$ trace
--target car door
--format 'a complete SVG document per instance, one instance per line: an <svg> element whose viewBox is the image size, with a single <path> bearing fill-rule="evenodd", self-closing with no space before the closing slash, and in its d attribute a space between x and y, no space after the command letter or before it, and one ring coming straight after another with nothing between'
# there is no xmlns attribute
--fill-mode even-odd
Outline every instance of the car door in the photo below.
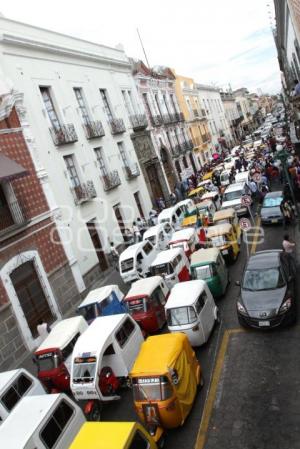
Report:
<svg viewBox="0 0 300 449"><path fill-rule="evenodd" d="M200 322L202 326L204 333L205 337L205 341L207 341L214 324L215 319L214 316L214 308L215 306L213 298L210 292L205 285L204 290L203 290L198 299L196 307L197 312L200 318Z"/></svg>

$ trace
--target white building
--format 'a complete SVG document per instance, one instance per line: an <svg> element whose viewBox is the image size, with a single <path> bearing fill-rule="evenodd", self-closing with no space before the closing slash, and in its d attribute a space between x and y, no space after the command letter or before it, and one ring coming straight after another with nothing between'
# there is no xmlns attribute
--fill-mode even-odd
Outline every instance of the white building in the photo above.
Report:
<svg viewBox="0 0 300 449"><path fill-rule="evenodd" d="M237 104L231 90L227 91L221 91L221 97L226 117L228 122L231 129L232 136L236 143L240 142L240 137L241 133L239 124L243 119L239 111L238 112Z"/></svg>
<svg viewBox="0 0 300 449"><path fill-rule="evenodd" d="M198 95L201 106L206 112L209 128L212 138L212 143L216 149L220 148L224 142L224 139L227 146L231 146L233 138L229 123L227 119L224 106L221 98L220 89L212 86L207 85L197 84Z"/></svg>
<svg viewBox="0 0 300 449"><path fill-rule="evenodd" d="M106 255L111 242L117 244L123 242L124 228L132 226L132 222L140 215L148 216L151 203L144 178L141 173L131 138L132 122L139 117L133 111L143 111L131 72L131 65L123 50L100 45L17 22L0 17L0 67L4 78L11 82L15 90L24 95L23 106L19 111L26 139L48 202L57 222L79 291L83 291L108 265ZM126 108L126 99L132 106L130 118Z"/></svg>

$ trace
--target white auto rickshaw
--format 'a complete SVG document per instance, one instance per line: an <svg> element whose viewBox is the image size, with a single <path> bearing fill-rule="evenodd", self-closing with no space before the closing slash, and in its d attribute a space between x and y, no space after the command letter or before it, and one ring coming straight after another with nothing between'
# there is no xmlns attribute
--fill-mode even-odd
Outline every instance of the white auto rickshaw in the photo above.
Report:
<svg viewBox="0 0 300 449"><path fill-rule="evenodd" d="M153 262L150 267L150 271L153 276L162 276L164 279L170 290L176 283L185 281L190 280L190 272L189 274L190 265L189 261L182 248L174 248L172 249L166 250L159 253Z"/></svg>
<svg viewBox="0 0 300 449"><path fill-rule="evenodd" d="M0 434L1 448L14 449L68 449L73 440L81 427L86 421L83 413L79 406L66 395L62 394L46 394L38 396L28 396L23 399L0 427Z"/></svg>
<svg viewBox="0 0 300 449"><path fill-rule="evenodd" d="M174 232L171 239L169 243L169 248L171 249L178 248L182 248L188 258L189 258L196 248L196 244L199 243L199 238L197 232L197 231L194 227L192 228L185 228Z"/></svg>
<svg viewBox="0 0 300 449"><path fill-rule="evenodd" d="M219 208L220 210L221 205L221 201L219 193L216 191L210 191L212 192L208 192L202 195L201 199L202 201L207 200L212 200L214 203L218 211Z"/></svg>
<svg viewBox="0 0 300 449"><path fill-rule="evenodd" d="M39 395L46 394L46 393L40 381L26 370L22 368L0 373L0 426L20 401L27 396Z"/></svg>
<svg viewBox="0 0 300 449"><path fill-rule="evenodd" d="M218 310L211 293L205 281L199 280L193 280L182 284L178 284L174 286L169 297L168 301L165 306L168 328L170 332L182 332L186 334L192 346L199 346L205 343L208 339L216 321L219 321L219 315Z"/></svg>
<svg viewBox="0 0 300 449"><path fill-rule="evenodd" d="M90 420L100 420L101 403L121 399L117 392L121 386L127 385L128 375L138 353L141 345L144 340L140 327L129 314L119 314L117 315L105 316L96 318L92 323L87 330L78 340L73 350L71 370L71 390L76 400L81 401L85 401L84 410Z"/></svg>
<svg viewBox="0 0 300 449"><path fill-rule="evenodd" d="M35 352L33 359L37 366L39 379L44 385L48 392L67 392L70 388L70 373L71 357L74 346L77 340L88 328L88 324L82 316L78 316L59 321Z"/></svg>
<svg viewBox="0 0 300 449"><path fill-rule="evenodd" d="M143 238L144 241L150 241L150 242L156 250L162 251L162 250L166 249L173 232L174 232L174 228L168 223L161 223L159 224L151 227L144 233Z"/></svg>
<svg viewBox="0 0 300 449"><path fill-rule="evenodd" d="M130 283L139 279L147 277L149 271L149 267L156 256L158 251L154 248L150 241L143 241L130 246L121 253L119 259L119 266L120 274L124 283Z"/></svg>

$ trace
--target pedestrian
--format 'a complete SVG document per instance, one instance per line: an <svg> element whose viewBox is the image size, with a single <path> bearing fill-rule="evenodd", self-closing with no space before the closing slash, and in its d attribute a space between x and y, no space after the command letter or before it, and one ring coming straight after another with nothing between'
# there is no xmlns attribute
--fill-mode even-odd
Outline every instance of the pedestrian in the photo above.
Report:
<svg viewBox="0 0 300 449"><path fill-rule="evenodd" d="M142 237L143 237L144 234L146 230L146 224L145 220L140 218L141 217L138 217L136 223L137 227L138 227Z"/></svg>
<svg viewBox="0 0 300 449"><path fill-rule="evenodd" d="M142 238L141 235L140 231L135 221L134 220L132 228L134 237L134 242L136 243L140 242Z"/></svg>
<svg viewBox="0 0 300 449"><path fill-rule="evenodd" d="M280 209L282 213L283 219L283 225L284 229L287 229L287 224L288 226L291 222L292 218L292 209L290 205L290 202L285 198L284 197L280 205Z"/></svg>
<svg viewBox="0 0 300 449"><path fill-rule="evenodd" d="M47 323L42 319L41 318L38 322L37 329L38 334L42 342L45 339L50 332L51 330L49 324Z"/></svg>
<svg viewBox="0 0 300 449"><path fill-rule="evenodd" d="M110 245L110 252L112 260L113 265L116 270L118 271L118 269L119 263L118 265L119 259L119 254L116 248L115 247L113 242L111 242Z"/></svg>
<svg viewBox="0 0 300 449"><path fill-rule="evenodd" d="M250 182L248 184L252 195L255 200L257 193L258 190L256 182L252 180L250 180Z"/></svg>
<svg viewBox="0 0 300 449"><path fill-rule="evenodd" d="M285 234L283 239L282 246L285 253L289 254L293 254L294 251L296 246L295 242L294 242L290 239L288 234Z"/></svg>

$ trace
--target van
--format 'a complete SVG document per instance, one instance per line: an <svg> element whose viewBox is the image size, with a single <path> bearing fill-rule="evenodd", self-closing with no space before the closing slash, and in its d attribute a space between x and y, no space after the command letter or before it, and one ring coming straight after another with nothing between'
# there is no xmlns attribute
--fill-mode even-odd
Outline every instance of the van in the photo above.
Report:
<svg viewBox="0 0 300 449"><path fill-rule="evenodd" d="M119 271L124 283L129 283L148 276L149 271L149 267L156 256L157 252L153 246L150 242L146 240L135 244L130 246L121 253L119 259Z"/></svg>
<svg viewBox="0 0 300 449"><path fill-rule="evenodd" d="M158 224L163 223L168 223L173 226L174 229L176 230L180 229L181 223L184 217L185 211L186 213L187 208L186 204L181 204L184 202L181 202L172 207L162 210L162 211L158 216ZM187 200L191 202L193 201L191 200Z"/></svg>
<svg viewBox="0 0 300 449"><path fill-rule="evenodd" d="M78 405L73 402L67 395L61 393L59 394L50 394L38 396L28 396L21 401L0 428L0 434L1 448L18 449L68 449L85 420L84 414Z"/></svg>
<svg viewBox="0 0 300 449"><path fill-rule="evenodd" d="M9 415L18 403L26 396L41 395L46 393L40 381L23 368L15 370L0 372L0 425Z"/></svg>
<svg viewBox="0 0 300 449"><path fill-rule="evenodd" d="M145 241L149 241L153 245L156 250L165 250L167 247L170 239L174 231L173 227L168 223L162 223L155 226L150 227L144 234L143 236L143 240Z"/></svg>
<svg viewBox="0 0 300 449"><path fill-rule="evenodd" d="M239 183L235 183L227 187L223 195L222 209L230 208L234 208L236 211L238 216L248 215L248 208L242 204L241 200L242 196L247 195L251 196L251 192L249 187L244 181Z"/></svg>

